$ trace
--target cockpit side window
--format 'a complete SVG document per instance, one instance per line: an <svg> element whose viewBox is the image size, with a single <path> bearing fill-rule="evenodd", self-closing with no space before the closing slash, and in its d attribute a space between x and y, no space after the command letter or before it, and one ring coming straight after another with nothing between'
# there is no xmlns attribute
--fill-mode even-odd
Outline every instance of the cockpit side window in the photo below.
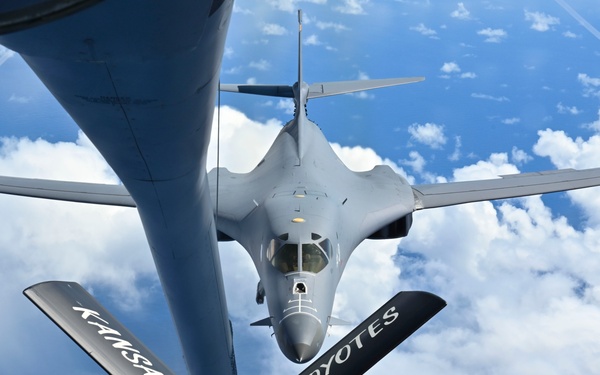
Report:
<svg viewBox="0 0 600 375"><path fill-rule="evenodd" d="M272 265L278 269L283 273L287 273L297 271L299 270L298 263L298 246L295 244L284 244L274 256L271 261Z"/></svg>
<svg viewBox="0 0 600 375"><path fill-rule="evenodd" d="M327 258L323 252L320 247L315 244L302 244L302 270L308 272L317 273L325 268L328 262Z"/></svg>
<svg viewBox="0 0 600 375"><path fill-rule="evenodd" d="M333 248L330 240L328 239L326 239L319 243L319 245L323 250L326 254L328 259L331 259L333 251Z"/></svg>

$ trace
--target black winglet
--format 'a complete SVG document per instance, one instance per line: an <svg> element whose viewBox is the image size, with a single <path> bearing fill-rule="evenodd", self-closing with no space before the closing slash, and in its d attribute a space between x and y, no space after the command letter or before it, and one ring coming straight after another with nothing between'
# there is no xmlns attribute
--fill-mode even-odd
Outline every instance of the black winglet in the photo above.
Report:
<svg viewBox="0 0 600 375"><path fill-rule="evenodd" d="M110 374L133 375L151 374L158 375L175 375L172 371L126 328L80 285L74 282L49 281L34 285L24 290L24 294L70 337L95 361Z"/></svg>
<svg viewBox="0 0 600 375"><path fill-rule="evenodd" d="M413 292L400 292L309 366L299 375L334 375L338 374L351 375L363 374L446 306L446 302L438 296L427 292L417 291Z"/></svg>

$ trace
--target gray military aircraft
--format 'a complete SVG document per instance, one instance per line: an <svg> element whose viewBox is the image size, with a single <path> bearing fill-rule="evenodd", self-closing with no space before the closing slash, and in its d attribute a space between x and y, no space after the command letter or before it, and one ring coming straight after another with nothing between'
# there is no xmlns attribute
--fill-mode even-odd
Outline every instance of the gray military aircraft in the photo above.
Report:
<svg viewBox="0 0 600 375"><path fill-rule="evenodd" d="M337 158L318 127L307 118L307 103L309 99L421 81L420 77L395 79L310 84L303 82L300 44L298 78L294 85L221 85L224 91L293 98L296 106L294 118L284 127L261 162L248 174L235 174L221 168L206 174L206 155L224 41L232 6L232 0L184 0L173 3L151 2L141 8L136 0L105 0L79 9L18 24L0 36L0 43L18 51L101 152L124 185L106 185L1 177L0 192L60 200L137 207L178 333L190 374L236 373L231 331L219 262L217 240L237 240L251 255L260 277L256 298L259 303L266 297L270 316L253 324L272 326L282 352L292 361L302 363L314 357L322 345L328 325L340 323L331 314L335 290L352 251L364 240L406 237L412 223L412 213L417 210L485 200L498 199L567 190L600 185L600 169L563 170L504 176L499 179L413 186L386 166L378 166L367 172L352 172ZM51 310L72 309L84 299L67 284L60 298L44 304ZM109 333L108 317L85 310L77 310L87 322ZM16 1L9 1L9 10L27 15L30 9ZM46 300L59 293L51 288L40 300ZM85 334L77 340L103 340ZM111 27L105 27L105 19L111 19ZM109 350L116 349L105 337Z"/></svg>

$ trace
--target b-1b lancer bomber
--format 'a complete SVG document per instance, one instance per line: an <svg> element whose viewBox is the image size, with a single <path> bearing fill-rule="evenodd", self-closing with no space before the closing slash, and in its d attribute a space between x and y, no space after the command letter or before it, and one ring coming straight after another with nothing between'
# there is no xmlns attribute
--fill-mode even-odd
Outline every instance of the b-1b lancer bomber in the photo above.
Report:
<svg viewBox="0 0 600 375"><path fill-rule="evenodd" d="M471 202L524 196L600 185L600 169L564 170L513 175L491 180L414 185L383 164L365 172L352 172L338 159L318 126L307 118L308 100L346 93L419 82L422 77L305 84L302 75L302 17L299 11L298 76L295 85L219 85L222 91L292 98L295 104L294 117L283 128L265 156L251 172L239 175L222 167L206 173L206 155L226 31L233 6L232 0L160 2L143 3L133 0L76 1L82 8L60 10L65 1L50 1L58 7L47 9L39 2L45 16L24 23L16 16L11 27L0 25L0 43L20 53L92 141L124 184L108 185L0 177L0 189L2 193L78 202L137 207L179 337L190 374L236 374L235 358L218 254L217 241L237 240L250 254L260 278L255 298L259 304L267 300L268 316L252 325L271 326L282 353L293 362L306 363L319 353L329 326L344 323L331 315L336 288L353 250L365 239L388 239L408 236L415 211ZM82 289L68 283L42 283L27 289L25 293L107 371L120 374L169 373L167 368ZM398 316L404 309L419 317L420 303L431 300L423 294L411 294L404 305L386 308L366 329L371 338L401 321L412 332L433 315L423 311L423 319L402 321ZM47 35L55 36L56 45L47 47ZM110 30L101 28L105 19L113 19ZM352 340L366 339L360 331ZM440 298L434 313L444 306ZM25 5L19 15L29 14Z"/></svg>

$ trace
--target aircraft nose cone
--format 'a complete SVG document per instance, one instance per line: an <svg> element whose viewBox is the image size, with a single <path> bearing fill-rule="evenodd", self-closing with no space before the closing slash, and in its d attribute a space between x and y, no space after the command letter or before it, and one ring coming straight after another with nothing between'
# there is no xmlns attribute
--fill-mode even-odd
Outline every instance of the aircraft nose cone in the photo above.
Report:
<svg viewBox="0 0 600 375"><path fill-rule="evenodd" d="M312 359L317 354L320 349L324 339L324 332L322 327L318 320L313 316L309 314L295 314L286 317L281 323L281 329L278 341L283 352L287 358L296 363L304 363Z"/></svg>

